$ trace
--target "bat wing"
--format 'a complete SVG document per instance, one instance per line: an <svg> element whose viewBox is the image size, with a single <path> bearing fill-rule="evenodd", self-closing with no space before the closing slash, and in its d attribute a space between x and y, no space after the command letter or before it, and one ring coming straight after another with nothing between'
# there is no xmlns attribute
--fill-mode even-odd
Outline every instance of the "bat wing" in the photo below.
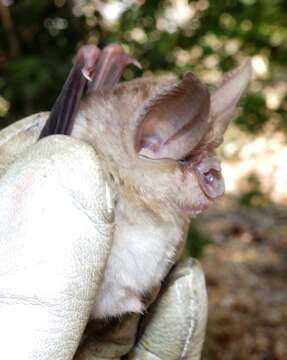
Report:
<svg viewBox="0 0 287 360"><path fill-rule="evenodd" d="M39 139L54 134L61 134L70 135L79 106L81 98L84 92L87 81L91 81L87 91L91 93L97 90L110 89L118 83L126 65L133 64L140 67L140 64L134 59L128 56L120 45L116 44L111 44L105 48L102 52L94 45L88 45L84 46L79 50L74 67L72 69L51 111L49 118L40 135Z"/></svg>
<svg viewBox="0 0 287 360"><path fill-rule="evenodd" d="M101 51L95 46L91 45L88 45L81 48L78 53L75 64L70 73L52 109L49 117L40 135L39 139L54 134L64 134L69 135L72 129L75 117L79 107L80 100L84 90L85 85L88 79L89 74L94 71L98 59Z"/></svg>

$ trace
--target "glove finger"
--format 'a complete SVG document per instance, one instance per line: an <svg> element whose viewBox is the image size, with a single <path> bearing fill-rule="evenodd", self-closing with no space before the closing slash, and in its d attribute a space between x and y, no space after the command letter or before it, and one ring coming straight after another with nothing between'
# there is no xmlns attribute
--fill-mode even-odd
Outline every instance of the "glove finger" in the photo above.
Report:
<svg viewBox="0 0 287 360"><path fill-rule="evenodd" d="M17 158L21 157L23 153L27 148L36 143L41 130L47 119L49 114L48 112L42 112L27 117L16 122L5 128L0 130L0 178L8 168Z"/></svg>
<svg viewBox="0 0 287 360"><path fill-rule="evenodd" d="M103 321L95 320L90 320L85 332L82 342L78 350L74 360L95 360L114 359L112 360L120 359L131 350L135 343L139 325L143 315L134 313L136 314L129 314L119 319L111 319ZM154 302L159 292L159 289L154 289L148 294L146 294L144 301L147 307Z"/></svg>
<svg viewBox="0 0 287 360"><path fill-rule="evenodd" d="M128 356L128 359L153 360L167 360L190 359L195 360L200 359L201 352L205 334L207 315L207 297L204 276L200 265L195 259L188 259L175 267L167 278L167 282L157 300L151 307L145 321L137 344Z"/></svg>
<svg viewBox="0 0 287 360"><path fill-rule="evenodd" d="M115 360L119 359L130 351L134 344L137 331L138 324L140 317L139 313L125 316L121 321L117 319L108 321L91 320L88 325L81 345L78 350L74 360L104 360L111 359Z"/></svg>
<svg viewBox="0 0 287 360"><path fill-rule="evenodd" d="M5 172L1 179L0 188L0 245L0 336L1 342L0 359L71 359L75 352L87 322L102 276L111 245L113 224L112 213L107 201L104 176L100 167L100 162L92 148L74 139L63 136L55 136L44 139L32 147Z"/></svg>

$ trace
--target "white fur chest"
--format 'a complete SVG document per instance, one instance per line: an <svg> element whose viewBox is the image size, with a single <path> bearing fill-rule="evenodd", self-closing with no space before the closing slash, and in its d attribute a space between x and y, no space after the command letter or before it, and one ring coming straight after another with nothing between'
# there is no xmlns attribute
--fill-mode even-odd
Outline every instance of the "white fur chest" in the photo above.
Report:
<svg viewBox="0 0 287 360"><path fill-rule="evenodd" d="M175 221L165 222L157 217L154 213L138 206L131 207L130 204L126 206L122 204L117 206L116 217L116 225L112 250L108 262L100 292L97 297L93 312L94 318L100 318L120 315L127 312L142 312L144 309L141 299L143 295L147 293L152 289L159 286L170 268L177 258L184 244L186 233L186 223L182 221Z"/></svg>

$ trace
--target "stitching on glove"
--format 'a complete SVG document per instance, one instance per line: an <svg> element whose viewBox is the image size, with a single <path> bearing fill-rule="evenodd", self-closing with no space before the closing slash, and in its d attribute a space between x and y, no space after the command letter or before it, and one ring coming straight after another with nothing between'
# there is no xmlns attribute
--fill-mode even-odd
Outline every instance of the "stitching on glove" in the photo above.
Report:
<svg viewBox="0 0 287 360"><path fill-rule="evenodd" d="M152 354L156 359L160 360L162 359L157 356L159 355L157 355L152 351L146 347L143 343L140 343L140 346L148 353Z"/></svg>
<svg viewBox="0 0 287 360"><path fill-rule="evenodd" d="M180 360L183 360L185 357L188 351L189 346L191 342L193 333L194 333L194 329L196 328L197 318L195 314L195 317L191 315L190 322L186 339L182 352L180 356ZM191 298L191 308L196 309L197 305L194 299L195 298ZM188 281L189 279L189 285L191 289L192 287L192 277L189 276ZM194 314L194 311L191 313Z"/></svg>

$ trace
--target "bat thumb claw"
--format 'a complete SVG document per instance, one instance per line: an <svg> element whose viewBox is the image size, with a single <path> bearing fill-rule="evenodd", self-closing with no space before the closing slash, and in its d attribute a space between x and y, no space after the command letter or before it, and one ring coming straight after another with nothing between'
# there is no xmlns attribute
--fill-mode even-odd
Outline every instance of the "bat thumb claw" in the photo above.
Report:
<svg viewBox="0 0 287 360"><path fill-rule="evenodd" d="M142 68L142 66L139 61L134 58L129 58L128 60L128 64L131 64L135 66L139 69L141 70Z"/></svg>
<svg viewBox="0 0 287 360"><path fill-rule="evenodd" d="M91 76L90 75L88 70L84 68L83 70L82 68L82 74L87 81L91 82L92 80Z"/></svg>

